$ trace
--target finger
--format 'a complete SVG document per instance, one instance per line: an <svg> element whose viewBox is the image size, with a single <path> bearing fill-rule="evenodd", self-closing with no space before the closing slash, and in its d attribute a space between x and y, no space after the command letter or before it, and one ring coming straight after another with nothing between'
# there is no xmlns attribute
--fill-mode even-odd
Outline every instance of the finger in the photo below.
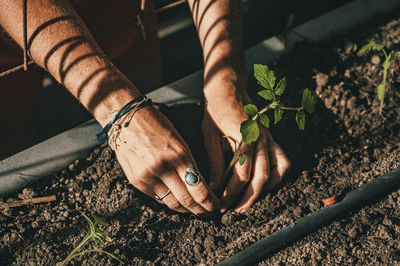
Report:
<svg viewBox="0 0 400 266"><path fill-rule="evenodd" d="M252 162L253 158L254 144L249 144L242 147L241 153L245 155L246 159L243 165L240 165L239 162L236 162L233 168L233 175L229 181L223 193L221 200L221 212L225 212L234 201L238 197L240 193L247 184L249 182L252 169Z"/></svg>
<svg viewBox="0 0 400 266"><path fill-rule="evenodd" d="M188 210L182 206L182 205L176 198L172 192L165 184L160 181L157 182L157 183L153 185L154 195L153 197L157 196L162 197L162 201L156 198L157 202L164 203L168 208L178 212L185 213L189 212L189 210Z"/></svg>
<svg viewBox="0 0 400 266"><path fill-rule="evenodd" d="M224 154L223 147L221 142L221 138L212 138L205 142L205 147L207 151L208 156L209 168L209 185L211 189L215 192L217 192L224 180L222 180L224 172L224 165L225 167L224 158Z"/></svg>
<svg viewBox="0 0 400 266"><path fill-rule="evenodd" d="M256 144L255 151L253 158L253 176L250 181L244 193L242 198L237 206L236 205L235 211L243 214L246 212L258 197L263 190L264 184L269 180L270 174L270 168L268 152L268 145L266 137L259 139Z"/></svg>
<svg viewBox="0 0 400 266"><path fill-rule="evenodd" d="M155 182L155 180L160 180L168 188L161 191L160 195L163 195L162 192L168 191L169 188L178 202L172 201L172 202L167 201L170 205L172 209L180 209L181 206L186 209L195 214L200 214L208 212L202 207L196 203L188 191L185 185L175 169L175 166L170 163L164 163L160 169L155 178L146 176L141 178L132 178L135 176L130 173L133 173L132 168L130 164L123 164L128 166L124 170L129 181L136 187L147 195L154 198L154 193L155 191L151 188ZM121 156L120 160L124 161L127 157ZM185 151L181 151L181 153L186 154L186 148ZM145 179L146 183L140 181ZM176 163L178 160L173 161Z"/></svg>
<svg viewBox="0 0 400 266"><path fill-rule="evenodd" d="M219 208L219 201L218 199L211 190L201 175L199 175L200 181L196 186L189 186L184 183L184 180L187 167L193 165L184 161L179 162L179 160L176 160L176 172L169 174L164 174L161 178L165 185L170 188L172 193L174 194L176 198L182 205L185 208L196 215L203 214L214 211Z"/></svg>
<svg viewBox="0 0 400 266"><path fill-rule="evenodd" d="M196 185L193 186L185 184L187 190L190 194L196 203L203 207L206 210L210 212L216 211L220 206L220 202L214 193L198 170L195 164L193 159L187 157L183 159L182 163L177 166L176 168L183 183L185 182L185 175L189 168L193 168L200 178L200 182Z"/></svg>
<svg viewBox="0 0 400 266"><path fill-rule="evenodd" d="M144 182L136 182L135 187L148 196L154 199L158 202L164 204L170 209L178 212L185 213L189 211L183 207L178 200L177 200L172 192L168 193L161 201L156 198L155 196L162 196L166 194L169 190L169 188L162 182L157 178L154 178L154 182L151 183L151 185L143 183Z"/></svg>
<svg viewBox="0 0 400 266"><path fill-rule="evenodd" d="M292 165L290 160L280 146L274 140L270 134L269 136L270 150L269 154L271 169L271 176L264 186L264 190L271 190L279 184L290 169Z"/></svg>
<svg viewBox="0 0 400 266"><path fill-rule="evenodd" d="M163 183L170 189L172 193L178 201L184 208L197 215L202 214L208 212L195 201L187 189L181 178L175 169L171 169L171 171L166 171L160 178Z"/></svg>

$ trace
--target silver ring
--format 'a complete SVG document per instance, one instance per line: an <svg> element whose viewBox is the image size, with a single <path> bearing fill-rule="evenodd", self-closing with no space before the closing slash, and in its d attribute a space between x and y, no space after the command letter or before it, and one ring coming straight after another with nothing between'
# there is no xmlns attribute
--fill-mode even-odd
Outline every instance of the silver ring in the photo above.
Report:
<svg viewBox="0 0 400 266"><path fill-rule="evenodd" d="M200 177L200 173L193 168L187 168L185 174L185 176L184 181L186 185L192 186L196 186L200 183L201 179Z"/></svg>
<svg viewBox="0 0 400 266"><path fill-rule="evenodd" d="M160 201L161 201L172 191L168 190L164 195L160 196L159 196L155 194L155 198Z"/></svg>

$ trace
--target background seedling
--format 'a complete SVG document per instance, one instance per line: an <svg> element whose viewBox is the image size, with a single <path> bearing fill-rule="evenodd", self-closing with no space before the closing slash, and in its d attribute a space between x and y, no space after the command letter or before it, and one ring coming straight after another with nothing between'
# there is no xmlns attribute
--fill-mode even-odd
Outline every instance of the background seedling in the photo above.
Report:
<svg viewBox="0 0 400 266"><path fill-rule="evenodd" d="M105 254L123 264L123 262L114 255L106 251L102 250L102 248L105 244L105 241L111 241L111 238L102 230L97 226L100 225L104 227L108 227L108 224L104 220L99 217L92 215L93 221L87 216L79 210L79 211L88 223L89 225L89 231L85 237L75 248L68 256L65 260L60 263L60 266L66 265L70 260L78 256L88 253L92 252L96 252ZM78 252L85 244L91 242L92 244L91 248L88 248L78 253Z"/></svg>
<svg viewBox="0 0 400 266"><path fill-rule="evenodd" d="M40 266L42 265L41 261L38 255L36 254L35 253L36 263L37 265Z"/></svg>
<svg viewBox="0 0 400 266"><path fill-rule="evenodd" d="M383 105L386 87L387 76L388 70L392 61L394 60L395 56L400 54L400 51L395 51L391 50L389 54L385 49L384 45L378 44L377 44L373 41L371 41L365 45L359 50L357 54L359 55L374 48L379 52L381 50L385 57L385 61L382 63L383 73L383 78L380 84L378 85L377 90L378 99L380 102L379 113L380 115L383 107Z"/></svg>
<svg viewBox="0 0 400 266"><path fill-rule="evenodd" d="M246 161L246 155L239 153L243 144L248 144L254 142L258 139L260 130L259 125L260 124L268 129L270 125L270 119L266 112L273 109L274 124L277 124L282 118L284 110L296 111L296 122L300 130L305 130L305 111L311 114L315 111L316 97L315 93L306 88L303 93L302 98L302 102L300 107L286 107L281 101L281 97L284 93L286 89L286 77L282 78L277 84L275 74L267 65L255 64L254 67L254 75L258 82L264 89L257 94L267 101L267 103L265 107L259 110L255 104L249 104L244 107L244 111L248 114L250 118L242 123L240 129L242 139L240 142L230 137L226 137L235 143L235 148L233 157L226 170L224 176L226 177L237 160L241 166Z"/></svg>

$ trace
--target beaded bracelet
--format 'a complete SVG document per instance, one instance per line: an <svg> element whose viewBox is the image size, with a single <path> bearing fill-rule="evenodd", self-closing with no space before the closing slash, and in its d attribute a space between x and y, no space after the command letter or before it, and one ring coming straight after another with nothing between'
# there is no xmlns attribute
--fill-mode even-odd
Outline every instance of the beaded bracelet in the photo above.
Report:
<svg viewBox="0 0 400 266"><path fill-rule="evenodd" d="M108 133L115 123L123 117L127 115L132 112L132 113L140 107L153 104L153 103L150 98L145 97L147 96L142 95L137 97L130 101L121 108L115 115L111 121L106 124L102 131L97 134L96 135L97 139L101 144L109 139Z"/></svg>

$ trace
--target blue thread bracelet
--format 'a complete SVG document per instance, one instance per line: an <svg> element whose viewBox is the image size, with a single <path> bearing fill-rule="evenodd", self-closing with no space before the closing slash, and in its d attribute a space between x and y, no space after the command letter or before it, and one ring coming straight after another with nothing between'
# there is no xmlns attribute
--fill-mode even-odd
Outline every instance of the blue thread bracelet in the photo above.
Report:
<svg viewBox="0 0 400 266"><path fill-rule="evenodd" d="M134 109L139 105L134 103L140 102L144 100L147 100L140 104L140 106L144 106L153 104L151 100L152 99L150 99L143 95L142 95L135 98L123 106L116 114L110 122L108 122L100 133L96 134L96 137L99 142L102 143L108 140L108 132L113 124L120 118L122 117L129 112Z"/></svg>

